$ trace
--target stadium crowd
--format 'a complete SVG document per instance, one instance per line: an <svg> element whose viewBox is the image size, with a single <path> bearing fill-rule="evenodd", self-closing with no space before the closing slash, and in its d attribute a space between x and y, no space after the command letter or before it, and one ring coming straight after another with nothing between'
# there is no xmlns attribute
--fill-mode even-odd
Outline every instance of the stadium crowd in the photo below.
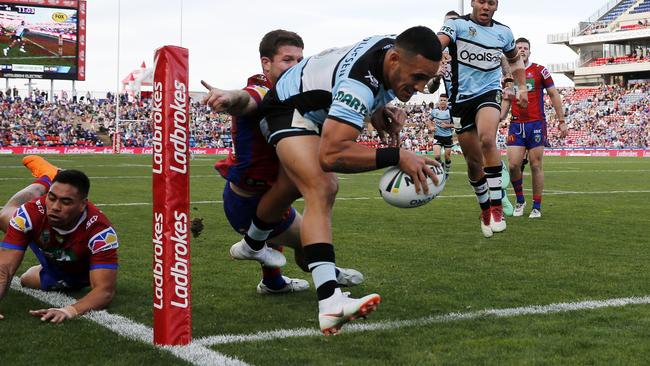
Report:
<svg viewBox="0 0 650 366"><path fill-rule="evenodd" d="M33 92L31 97L21 98L16 91L0 92L0 146L102 146L110 142L114 133L115 105L115 94L108 93L105 98L96 99L89 95L78 98L54 98L53 102L48 102L46 93L37 91ZM563 140L557 138L554 114L547 97L546 103L549 120L549 146L561 148L648 148L650 144L650 83L639 83L628 87L610 86L582 89L567 88L559 90L563 97L569 132L568 138ZM120 95L121 144L128 147L151 147L152 127L150 122L151 100ZM229 115L214 113L194 100L190 106L192 134L190 140L191 147L227 148L231 146ZM407 111L407 124L401 136L401 146L418 151L431 151L434 143L432 134L427 125L433 103L400 105ZM366 131L358 138L361 143L375 146L381 143L375 131ZM497 138L500 146L504 148L508 122L504 121Z"/></svg>

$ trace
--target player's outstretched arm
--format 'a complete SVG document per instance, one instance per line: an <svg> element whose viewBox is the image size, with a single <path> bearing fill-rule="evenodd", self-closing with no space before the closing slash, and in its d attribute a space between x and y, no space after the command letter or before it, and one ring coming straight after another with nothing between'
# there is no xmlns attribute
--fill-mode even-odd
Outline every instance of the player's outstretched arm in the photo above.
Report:
<svg viewBox="0 0 650 366"><path fill-rule="evenodd" d="M12 279L17 269L20 265L23 259L25 251L23 250L19 250L0 248L0 300L5 297L11 284ZM0 312L0 319L4 318Z"/></svg>
<svg viewBox="0 0 650 366"><path fill-rule="evenodd" d="M209 90L208 95L204 97L201 103L209 106L214 112L224 112L236 116L248 115L254 113L257 109L257 103L248 93L242 90L223 90L214 87L202 80L201 82L204 87Z"/></svg>
<svg viewBox="0 0 650 366"><path fill-rule="evenodd" d="M326 119L323 128L319 152L319 159L322 169L327 172L354 173L374 170L398 164L402 170L413 178L417 193L422 189L428 194L427 176L432 178L435 184L438 184L437 176L427 165L440 166L435 160L417 155L413 152L395 147L375 149L356 143L359 131L350 125L330 119Z"/></svg>
<svg viewBox="0 0 650 366"><path fill-rule="evenodd" d="M66 320L74 318L91 310L101 310L108 306L114 297L117 275L117 270L111 269L95 269L90 272L91 291L74 304L66 306L62 308L52 308L46 309L30 310L30 314L36 317L40 317L42 321L48 321L52 323L60 323Z"/></svg>

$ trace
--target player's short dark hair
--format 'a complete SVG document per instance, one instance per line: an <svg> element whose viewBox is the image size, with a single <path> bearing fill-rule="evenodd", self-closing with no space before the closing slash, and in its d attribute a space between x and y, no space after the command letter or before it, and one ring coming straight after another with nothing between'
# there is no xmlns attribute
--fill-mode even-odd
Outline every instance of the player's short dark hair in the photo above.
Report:
<svg viewBox="0 0 650 366"><path fill-rule="evenodd" d="M443 93L439 95L439 98L445 97L443 98L448 98L447 94Z"/></svg>
<svg viewBox="0 0 650 366"><path fill-rule="evenodd" d="M453 10L450 11L445 14L445 17L460 17L460 14L457 12Z"/></svg>
<svg viewBox="0 0 650 366"><path fill-rule="evenodd" d="M90 186L90 181L86 174L78 170L72 169L67 170L60 170L54 178L52 182L53 183L57 182L71 185L75 187L78 191L82 198L87 198L89 192Z"/></svg>
<svg viewBox="0 0 650 366"><path fill-rule="evenodd" d="M417 55L418 54L432 61L439 62L442 57L442 50L440 42L437 36L430 28L423 26L415 26L406 30L397 36L395 43L395 47Z"/></svg>
<svg viewBox="0 0 650 366"><path fill-rule="evenodd" d="M515 41L515 44L520 43L527 43L530 49L530 41L527 39L523 37L521 37L519 38Z"/></svg>
<svg viewBox="0 0 650 366"><path fill-rule="evenodd" d="M277 54L279 48L286 45L293 46L303 49L304 45L302 38L297 33L280 29L276 29L265 34L260 43L259 48L260 57L266 57L271 58Z"/></svg>

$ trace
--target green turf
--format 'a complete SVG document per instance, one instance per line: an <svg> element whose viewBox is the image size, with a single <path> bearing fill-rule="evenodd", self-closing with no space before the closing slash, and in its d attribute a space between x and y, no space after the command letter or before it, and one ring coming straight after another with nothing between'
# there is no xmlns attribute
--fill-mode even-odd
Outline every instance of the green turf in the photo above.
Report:
<svg viewBox="0 0 650 366"><path fill-rule="evenodd" d="M366 283L351 290L353 295L380 292L384 302L366 322L413 319L459 312L650 295L649 246L650 159L620 158L547 158L543 217L535 222L525 217L508 219L508 231L485 240L480 233L477 204L463 171L465 166L461 157L455 157L451 178L441 197L420 208L407 210L390 207L377 197L378 172L341 176L339 198L369 198L337 201L333 220L337 264L364 272ZM214 350L256 365L306 365L557 364L648 364L650 360L650 304L553 314L467 320L380 331L342 334L337 337L305 337L212 346ZM254 292L259 278L258 264L230 260L227 248L240 238L225 221L221 203L194 203L191 210L193 217L203 217L207 228L192 244L194 338L223 334L246 334L276 329L317 328L315 290L283 296L263 297ZM118 293L109 311L152 327L151 230L151 205L111 206L118 203L147 203L151 201L150 158L142 156L68 156L49 156L58 166L85 170L92 179L91 198L112 219L121 241ZM122 364L143 364L155 359L160 364L184 364L172 356L141 343L133 343L90 322L81 319L53 327L28 316L25 310L40 306L36 300L12 291L0 304L0 312L7 316L0 324L0 335L21 345L4 342L0 349L0 364L29 364L28 345L36 345L49 364L107 364L111 356L107 349L119 349ZM212 171L214 157L201 157L192 161L191 200L196 201L219 201L224 182ZM0 202L31 181L28 171L20 165L20 156L0 156ZM311 280L290 259L285 274ZM73 342L51 341L64 335L81 341ZM31 252L21 270L35 262ZM524 185L529 190L531 178L527 174Z"/></svg>

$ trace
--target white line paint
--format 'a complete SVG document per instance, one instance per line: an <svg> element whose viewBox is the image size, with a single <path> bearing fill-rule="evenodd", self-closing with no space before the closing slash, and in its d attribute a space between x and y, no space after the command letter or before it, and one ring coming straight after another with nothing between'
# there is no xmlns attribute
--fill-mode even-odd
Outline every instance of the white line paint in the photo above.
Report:
<svg viewBox="0 0 650 366"><path fill-rule="evenodd" d="M387 330L391 330L408 327L423 326L434 324L493 317L502 318L526 315L539 315L617 307L632 305L645 305L650 304L650 295L649 296L621 298L602 300L593 300L569 303L559 303L547 305L535 305L523 307L498 309L488 309L474 312L456 313L434 316L429 316L417 319L409 320L385 321L365 323L358 321L347 325L342 329L347 333ZM320 336L320 332L315 329L305 328L282 329L251 334L235 335L220 335L196 339L194 342L202 345L209 346L222 344L265 341L294 337Z"/></svg>
<svg viewBox="0 0 650 366"><path fill-rule="evenodd" d="M650 169L611 170L577 170L545 170L545 173L629 173L650 172ZM90 180L103 179L142 179L151 178L151 175L133 175L131 176L90 176ZM380 176L384 173L378 172L380 173L373 173L351 174L339 175L338 180L350 180L357 176ZM33 177L1 177L0 181L23 180L33 180ZM218 174L203 175L191 175L191 178L220 178ZM132 165L120 165L118 166L110 166L116 168L139 167L143 167L145 166ZM465 176L467 172L461 171L457 171L455 172L450 172L451 175L460 175ZM524 172L524 175L529 176L530 172ZM92 167L102 167L102 165L95 165ZM75 168L79 168L79 166L75 166ZM145 165L148 167L151 165ZM21 165L19 168L23 168Z"/></svg>
<svg viewBox="0 0 650 366"><path fill-rule="evenodd" d="M139 341L151 346L170 352L175 356L194 365L216 365L239 366L246 366L247 364L239 360L214 351L195 341L186 346L159 346L153 344L153 329L142 324L133 321L123 316L112 314L103 310L90 312L80 317L93 322L112 331L117 334L132 340ZM26 294L54 307L62 307L76 302L75 299L59 292L46 292L39 290L25 288L20 285L19 279L15 277L12 282L11 286L13 290Z"/></svg>
<svg viewBox="0 0 650 366"><path fill-rule="evenodd" d="M562 195L591 195L614 194L645 194L650 193L650 190L631 190L627 191L600 191L590 192L568 191L554 191L546 192L543 194L547 196ZM100 207L118 207L141 206L151 206L151 202L129 202L125 203L96 203L95 206ZM336 200L341 201L355 201L376 200L380 200L382 197L337 197ZM475 194L469 194L467 195L442 195L435 198L437 199L469 198L475 198ZM214 204L223 204L223 201L219 200L205 200L201 201L193 201L189 203L195 205ZM298 201L303 201L303 199L299 199ZM3 206L0 206L1 210Z"/></svg>

